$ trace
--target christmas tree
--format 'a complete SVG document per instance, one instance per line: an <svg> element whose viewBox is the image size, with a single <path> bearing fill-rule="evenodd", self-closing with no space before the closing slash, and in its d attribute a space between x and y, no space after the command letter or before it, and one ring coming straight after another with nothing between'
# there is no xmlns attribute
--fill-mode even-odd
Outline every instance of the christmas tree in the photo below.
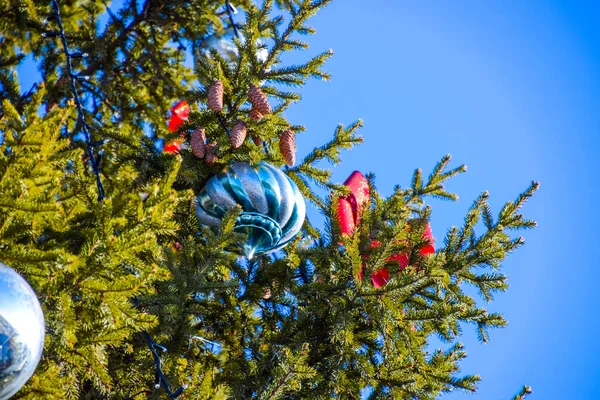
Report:
<svg viewBox="0 0 600 400"><path fill-rule="evenodd" d="M390 197L380 195L373 175L353 174L345 184L332 181L329 165L340 163L342 151L360 143L360 121L336 128L331 138L306 155L295 153L295 135L305 130L300 121L287 121L285 111L301 98L295 90L312 78L327 80L323 65L333 52L325 51L298 64L286 64L286 54L309 47L301 38L314 33L308 22L329 0L237 1L130 0L118 9L102 0L63 1L11 0L0 5L0 86L2 101L0 113L0 261L17 271L34 287L44 311L46 327L44 354L35 374L13 399L143 399L148 398L233 399L433 399L453 389L475 391L479 376L460 374L460 361L467 355L459 341L462 326L472 324L482 342L489 340L488 329L506 325L502 315L488 312L481 304L508 287L500 263L525 241L512 232L536 226L519 212L538 187L536 182L493 215L486 191L474 200L462 226L449 228L444 238L433 241L427 198L456 199L444 183L467 170L444 156L427 177L417 168L407 186L397 186ZM20 87L17 66L28 55L38 60L43 81L26 91ZM325 226L314 226L304 215L304 205L323 214ZM432 337L449 343L447 350L430 351ZM465 291L465 286L475 286L483 302ZM514 398L523 399L531 390L525 386ZM185 57L193 57L194 71L185 65Z"/></svg>

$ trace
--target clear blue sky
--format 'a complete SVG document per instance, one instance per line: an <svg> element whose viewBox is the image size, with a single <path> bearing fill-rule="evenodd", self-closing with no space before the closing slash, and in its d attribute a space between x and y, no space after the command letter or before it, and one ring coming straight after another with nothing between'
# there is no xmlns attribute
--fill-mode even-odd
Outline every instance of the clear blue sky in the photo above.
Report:
<svg viewBox="0 0 600 400"><path fill-rule="evenodd" d="M538 229L526 233L527 245L507 260L503 269L509 276L510 290L498 297L487 309L503 312L509 323L506 329L493 331L491 344L479 345L473 329L467 325L463 339L470 357L462 364L464 373L478 373L484 378L476 395L455 392L441 397L448 400L473 399L509 399L524 383L533 386L535 400L600 399L600 354L597 277L592 255L600 236L597 232L600 216L594 203L599 194L600 176L594 161L600 154L600 33L597 23L600 7L592 2L579 2L469 0L426 2L337 0L313 20L318 35L309 38L312 54L332 47L336 53L326 68L334 77L327 83L313 81L301 91L305 99L286 113L291 122L306 125L308 131L299 137L299 157L328 138L338 123L348 123L363 117L365 144L344 156L344 163L334 169L334 177L341 182L355 169L376 174L379 190L389 195L394 184L408 185L414 167L421 167L427 172L446 152L453 155L455 164L466 163L470 171L448 185L461 196L458 203L433 202L432 226L435 236L441 241L448 227L459 224L472 201L482 190L489 190L496 211L534 180L541 181L541 190L525 208L526 215L539 221Z"/></svg>
<svg viewBox="0 0 600 400"><path fill-rule="evenodd" d="M448 185L461 196L458 203L433 202L432 231L440 240L449 226L460 224L467 208L482 190L489 190L496 210L526 187L532 179L541 181L541 189L525 208L526 215L539 221L538 229L526 233L527 245L511 256L504 266L511 285L507 293L499 295L488 309L503 312L509 323L507 328L491 332L491 344L479 345L473 329L467 325L463 341L470 357L463 363L463 372L481 374L483 380L476 395L455 392L441 397L448 400L471 399L509 399L523 383L533 386L533 399L600 400L600 343L597 334L600 327L598 279L593 254L599 238L600 212L595 204L600 192L600 176L595 158L600 157L600 6L594 2L510 1L373 1L345 0L335 2L316 18L317 36L310 41L314 51L333 47L335 55L327 67L334 77L330 83L313 82L304 89L304 100L287 114L294 123L306 123L307 133L300 138L300 152L306 152L338 123L364 118L366 144L345 155L343 164L335 169L335 176L341 183L353 169L375 172L379 189L389 195L394 184L408 185L414 167L429 170L440 157L449 152L456 163L467 163L469 172Z"/></svg>

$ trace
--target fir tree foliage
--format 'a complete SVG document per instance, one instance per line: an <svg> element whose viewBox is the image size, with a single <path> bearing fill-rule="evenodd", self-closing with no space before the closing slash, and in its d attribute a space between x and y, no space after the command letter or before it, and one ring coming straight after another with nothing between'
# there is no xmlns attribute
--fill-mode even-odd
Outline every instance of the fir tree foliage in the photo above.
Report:
<svg viewBox="0 0 600 400"><path fill-rule="evenodd" d="M281 252L245 261L230 250L246 239L233 230L240 208L230 211L216 230L200 225L194 214L193 197L212 176L233 162L285 164L278 145L279 135L288 128L299 134L306 128L285 118L285 111L301 97L295 90L311 78L329 79L322 67L332 51L324 51L298 65L284 65L284 53L308 48L302 38L315 32L307 21L330 1L315 0L231 2L244 12L240 37L232 38L238 56L228 60L213 48L207 57L196 57L194 72L184 66L184 58L212 37L222 37L232 30L223 2L203 0L187 1L130 0L119 10L111 10L103 1L91 0L60 2L69 41L91 57L79 60L78 70L92 78L79 87L86 104L86 117L97 139L107 139L101 175L108 197L97 202L94 178L83 153L69 88L60 83L65 61L57 42L40 35L52 29L52 22L44 23L50 9L48 1L12 0L1 5L0 89L3 99L0 114L0 260L24 275L39 295L46 315L47 333L43 359L30 383L16 395L16 399L160 399L166 395L154 386L155 366L142 332L147 331L169 351L161 354L162 368L172 385L186 385L182 399L358 399L367 387L369 399L434 399L454 389L475 391L479 376L461 373L460 364L467 354L459 340L463 328L472 324L482 342L489 341L489 330L507 324L501 315L482 306L508 287L501 262L525 242L513 233L536 225L521 214L521 208L540 185L534 183L494 216L485 191L474 201L461 225L450 228L434 256L422 256L423 234L432 212L426 199L457 200L446 188L447 181L466 171L464 166L451 168L449 155L442 158L427 178L417 169L409 185L396 187L388 198L378 193L375 176L369 176L370 196L353 235L342 235L338 222L337 198L348 195L348 189L332 181L328 164L339 164L342 152L363 141L357 133L363 122L338 126L330 140L303 157L296 166L284 168L306 197L325 217L324 228L305 223L301 234ZM179 155L162 154L153 143L155 138L188 140L192 130L203 127L210 142L217 145L217 162L209 165L184 148ZM39 61L43 82L25 92L19 87L16 65L30 53ZM249 86L257 84L270 100L274 111L259 121L250 119ZM172 104L184 97L193 108L189 118L177 132L167 132L165 121ZM207 85L221 79L225 89L223 112L216 114L207 108ZM248 141L233 149L226 128L241 120L262 145ZM385 266L392 277L386 286L374 289L369 276ZM389 259L393 254L408 254L409 266L403 269ZM429 350L432 337L447 343L446 349ZM100 28L99 16L108 11L108 23ZM526 386L514 399L522 399L532 391ZM470 296L468 286L477 288L481 298Z"/></svg>

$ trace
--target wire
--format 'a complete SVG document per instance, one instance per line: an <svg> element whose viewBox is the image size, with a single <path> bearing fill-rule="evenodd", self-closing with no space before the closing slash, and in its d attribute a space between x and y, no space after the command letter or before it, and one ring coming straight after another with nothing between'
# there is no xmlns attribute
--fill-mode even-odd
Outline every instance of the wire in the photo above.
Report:
<svg viewBox="0 0 600 400"><path fill-rule="evenodd" d="M144 335L149 348L151 350L156 367L156 373L155 386L157 389L161 387L163 388L171 400L177 399L183 392L187 387L187 385L182 386L174 392L173 392L169 383L167 379L162 370L162 364L158 350L165 352L168 350L165 347L155 342L150 334L144 329Z"/></svg>
<svg viewBox="0 0 600 400"><path fill-rule="evenodd" d="M152 354L155 365L156 372L155 373L155 388L158 389L162 387L168 395L170 400L175 400L180 396L187 387L187 385L182 386L174 392L173 391L162 369L162 362L158 351L166 352L167 348L154 341L154 340L147 330L143 330L143 334L147 344ZM136 297L132 299L133 304L137 307L139 306L139 301Z"/></svg>
<svg viewBox="0 0 600 400"><path fill-rule="evenodd" d="M242 40L242 38L237 26L234 21L233 16L233 12L232 10L234 9L229 0L226 0L226 7L231 26L233 27L234 33L238 39Z"/></svg>
<svg viewBox="0 0 600 400"><path fill-rule="evenodd" d="M93 149L106 141L94 142L88 125L85 120L84 109L77 90L76 83L78 79L88 80L89 77L76 75L73 73L72 58L84 57L88 55L85 53L71 53L69 47L61 17L58 0L51 0L51 4L54 12L53 16L59 29L58 32L47 32L41 36L48 38L53 37L60 37L67 62L67 71L78 115L77 121L86 143L86 150L91 166L93 172L95 176L98 194L98 201L102 201L105 197L105 192L101 181L100 172L100 164L103 152L102 150L96 155Z"/></svg>

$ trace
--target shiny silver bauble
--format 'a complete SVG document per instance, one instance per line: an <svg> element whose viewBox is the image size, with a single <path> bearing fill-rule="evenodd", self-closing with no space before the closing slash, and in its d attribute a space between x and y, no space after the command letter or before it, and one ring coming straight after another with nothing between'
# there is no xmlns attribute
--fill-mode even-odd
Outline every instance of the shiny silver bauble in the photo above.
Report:
<svg viewBox="0 0 600 400"><path fill-rule="evenodd" d="M45 328L44 316L37 296L27 282L15 271L0 263L0 400L7 400L18 391L29 379L33 374L40 360L44 346Z"/></svg>

